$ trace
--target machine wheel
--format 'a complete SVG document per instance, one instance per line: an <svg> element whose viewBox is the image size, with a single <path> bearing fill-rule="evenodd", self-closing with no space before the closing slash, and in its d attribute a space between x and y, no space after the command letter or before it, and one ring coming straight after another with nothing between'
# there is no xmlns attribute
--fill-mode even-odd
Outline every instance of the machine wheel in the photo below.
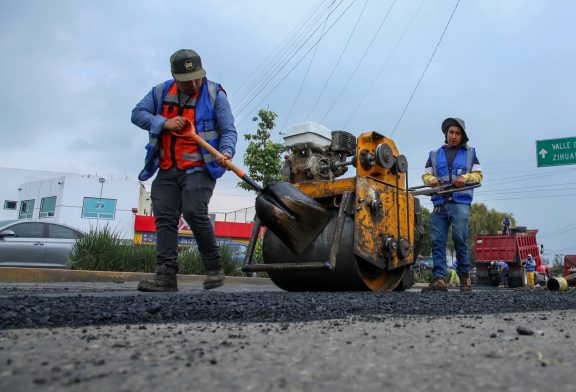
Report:
<svg viewBox="0 0 576 392"><path fill-rule="evenodd" d="M331 270L276 270L268 272L270 279L279 287L287 291L391 291L395 289L402 283L405 273L410 273L409 266L405 266L391 270L383 270L356 256L353 251L354 247L354 220L350 217L345 217L341 239L337 245L336 267ZM338 215L334 213L327 225L310 246L301 255L296 255L285 246L271 231L267 229L263 242L263 255L264 263L283 263L324 262L329 260Z"/></svg>
<svg viewBox="0 0 576 392"><path fill-rule="evenodd" d="M404 291L411 288L413 286L415 282L414 273L409 267L407 270L406 268L402 279L400 283L394 290L395 291Z"/></svg>

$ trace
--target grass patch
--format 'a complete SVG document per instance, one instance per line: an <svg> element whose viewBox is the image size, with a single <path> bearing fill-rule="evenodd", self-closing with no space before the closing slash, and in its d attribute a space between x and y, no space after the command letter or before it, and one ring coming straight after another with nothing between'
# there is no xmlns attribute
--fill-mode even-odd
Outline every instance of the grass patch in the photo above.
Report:
<svg viewBox="0 0 576 392"><path fill-rule="evenodd" d="M105 271L138 272L145 272L150 273L156 271L156 245L134 244L121 238L120 233L107 227L97 229L91 228L88 233L76 241L71 253L72 269L82 270ZM179 274L205 274L205 269L198 251L196 247L184 247L180 249L178 257L180 269ZM222 266L225 274L229 276L247 276L241 271L242 261L238 262L234 259L233 250L224 243L220 248ZM262 262L261 239L256 246L253 258L255 263ZM257 274L257 276L263 277L267 274Z"/></svg>

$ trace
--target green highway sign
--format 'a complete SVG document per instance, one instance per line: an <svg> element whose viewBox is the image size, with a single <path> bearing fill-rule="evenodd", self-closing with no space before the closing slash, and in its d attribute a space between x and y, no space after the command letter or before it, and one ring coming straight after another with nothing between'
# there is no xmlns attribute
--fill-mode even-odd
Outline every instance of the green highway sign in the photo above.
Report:
<svg viewBox="0 0 576 392"><path fill-rule="evenodd" d="M576 137L569 137L567 138L540 140L536 141L537 163L537 167L542 167L562 165L576 164Z"/></svg>

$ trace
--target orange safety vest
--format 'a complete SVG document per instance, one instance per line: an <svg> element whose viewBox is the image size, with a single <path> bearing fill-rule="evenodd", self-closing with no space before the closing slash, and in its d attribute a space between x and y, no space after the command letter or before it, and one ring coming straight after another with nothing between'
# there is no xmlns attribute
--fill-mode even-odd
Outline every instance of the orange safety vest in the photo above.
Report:
<svg viewBox="0 0 576 392"><path fill-rule="evenodd" d="M169 132L163 132L161 135L160 167L165 170L175 165L181 170L185 170L194 167L203 166L204 164L201 151L197 143L191 138L185 135L191 132L191 126L189 126L177 136ZM179 105L177 84L174 82L167 92L163 102L162 115L168 119L178 116L186 117L191 124L195 124L195 109L197 100L200 92L193 96L181 107Z"/></svg>

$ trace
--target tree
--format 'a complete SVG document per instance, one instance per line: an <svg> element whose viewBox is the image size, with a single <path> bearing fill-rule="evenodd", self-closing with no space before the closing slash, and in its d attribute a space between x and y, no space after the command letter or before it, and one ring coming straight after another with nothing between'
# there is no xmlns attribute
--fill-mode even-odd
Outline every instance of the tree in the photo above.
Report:
<svg viewBox="0 0 576 392"><path fill-rule="evenodd" d="M258 117L254 117L253 121L258 123L258 128L254 134L245 134L244 137L249 143L245 153L243 162L248 169L248 173L251 178L257 182L261 183L264 187L273 181L282 179L281 172L282 161L280 155L285 149L284 144L275 143L270 140L271 132L275 125L275 121L277 114L269 110L261 109L258 113ZM241 181L237 185L245 190L255 191L249 185Z"/></svg>
<svg viewBox="0 0 576 392"><path fill-rule="evenodd" d="M422 222L423 233L421 237L418 251L420 255L427 255L425 256L431 255L432 247L429 232L429 227L430 211L425 207L420 206L420 210Z"/></svg>
<svg viewBox="0 0 576 392"><path fill-rule="evenodd" d="M564 260L563 255L559 254L556 254L552 263L549 267L550 274L553 276L562 276L563 274L564 264Z"/></svg>

